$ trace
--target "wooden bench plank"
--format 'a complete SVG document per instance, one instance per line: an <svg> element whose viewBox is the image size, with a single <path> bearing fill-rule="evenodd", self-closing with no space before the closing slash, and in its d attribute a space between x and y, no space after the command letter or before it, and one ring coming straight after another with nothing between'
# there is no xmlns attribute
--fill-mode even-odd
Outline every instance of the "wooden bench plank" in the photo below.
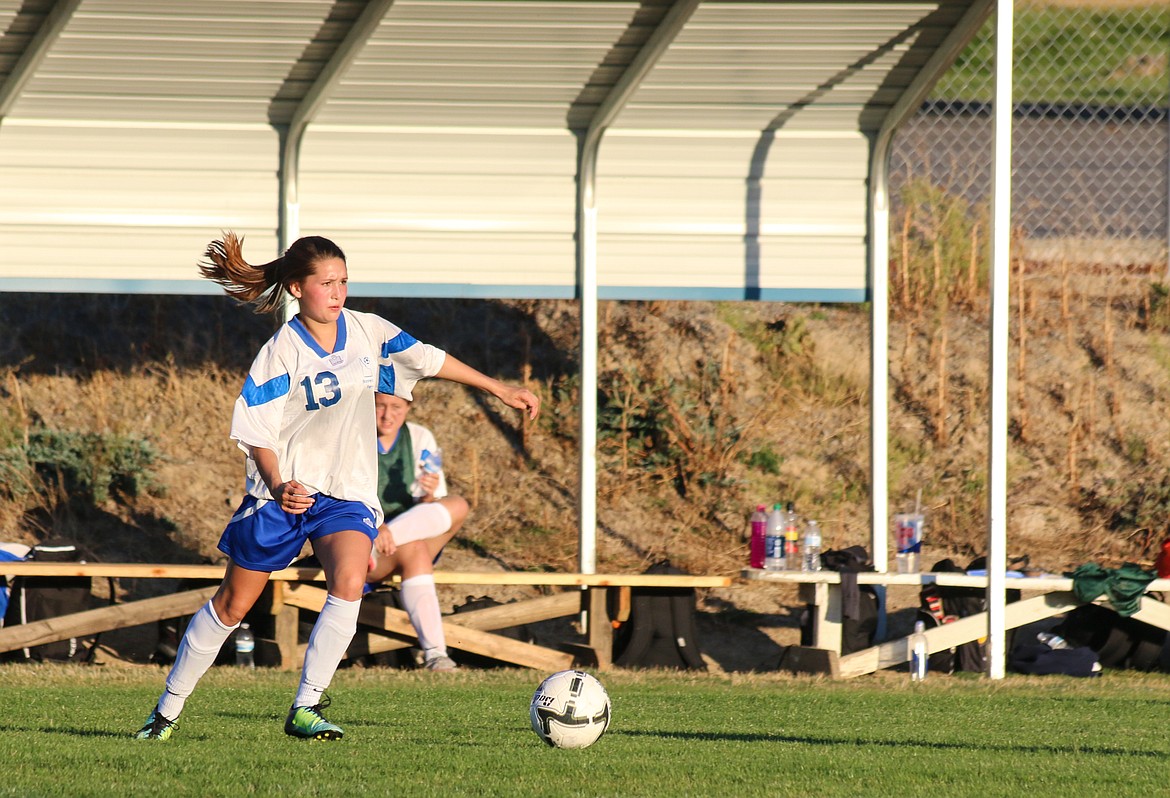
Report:
<svg viewBox="0 0 1170 798"><path fill-rule="evenodd" d="M673 574L592 574L515 571L493 572L468 572L434 571L436 584L608 587L624 586L643 587L726 587L732 584L731 576ZM19 576L55 576L137 578L222 579L225 569L222 565L176 565L141 563L54 563L22 561L0 564L0 573ZM272 572L270 579L282 581L324 581L322 569L297 567Z"/></svg>
<svg viewBox="0 0 1170 798"><path fill-rule="evenodd" d="M495 606L462 612L447 616L460 626L473 629L490 631L553 619L575 614L580 610L580 594L574 591L566 591L554 594L530 599L524 599Z"/></svg>
<svg viewBox="0 0 1170 798"><path fill-rule="evenodd" d="M831 678L835 679L840 677L840 656L837 651L796 645L792 645L785 649L778 667L782 671L800 674L827 675Z"/></svg>
<svg viewBox="0 0 1170 798"><path fill-rule="evenodd" d="M104 577L117 578L152 578L222 580L226 566L218 565L139 563L82 563L18 561L0 563L0 573L17 576ZM288 568L272 573L271 578L276 580L323 581L323 572L318 568Z"/></svg>
<svg viewBox="0 0 1170 798"><path fill-rule="evenodd" d="M589 613L589 645L601 668L609 665L613 634L605 610L607 589L620 587L622 595L632 587L658 588L730 587L731 576L672 574L594 574L515 571L501 572L459 572L435 571L435 582L442 585L553 586L583 589L579 592L567 591L546 605L520 601L527 609L501 609L500 614L532 612L538 614L575 603L578 607L546 617L561 617L586 608ZM222 580L226 567L219 565L140 563L53 563L27 561L2 564L0 572L14 576L191 579L215 581ZM140 602L119 606L108 614L78 618L72 615L24 626L20 638L14 630L8 634L13 641L28 641L27 635L60 634L55 640L88 635L190 613L198 609L216 589L211 586L195 606L169 609L164 596L158 606ZM276 623L276 642L283 667L296 667L300 660L297 644L296 606L303 606L304 591L296 603L286 599L297 583L325 581L322 569L296 567L273 572L270 577L273 583L269 606ZM471 623L450 624L455 631L447 635L453 647L543 669L571 667L573 655L536 647L516 649L516 641L498 635L480 634ZM375 645L397 647L404 641L389 638ZM413 639L413 627L399 624L402 634ZM13 642L14 649L50 641L38 638L38 643ZM533 621L519 620L499 628ZM77 623L83 624L82 631L75 631Z"/></svg>
<svg viewBox="0 0 1170 798"><path fill-rule="evenodd" d="M574 614L580 610L580 596L572 592L561 593L458 613L452 616L461 627L486 631L493 631L531 623L535 623ZM355 645L351 645L351 651L357 655L375 654L408 648L417 645L415 635L395 637L386 636L363 628L359 629L358 636L365 634L369 637L364 647L355 635ZM300 646L299 654L303 657L305 646Z"/></svg>
<svg viewBox="0 0 1170 798"><path fill-rule="evenodd" d="M571 668L573 655L518 641L510 638L444 621L443 626L448 646L497 659L545 671L555 671ZM405 611L387 607L363 607L359 614L359 622L371 626L413 638L416 633ZM319 612L324 605L326 590L309 585L291 585L285 590L284 604Z"/></svg>
<svg viewBox="0 0 1170 798"><path fill-rule="evenodd" d="M85 611L29 623L0 628L0 652L9 651L79 637L84 637L115 629L129 627L194 613L208 601L217 589L216 585L195 590Z"/></svg>
<svg viewBox="0 0 1170 798"><path fill-rule="evenodd" d="M839 675L844 678L851 678L907 662L909 658L907 638L899 638L840 658ZM1008 604L1005 609L1005 627L1011 629L1070 611L1081 604L1070 591L1044 594ZM925 631L930 654L975 640L987 633L987 612L982 612Z"/></svg>

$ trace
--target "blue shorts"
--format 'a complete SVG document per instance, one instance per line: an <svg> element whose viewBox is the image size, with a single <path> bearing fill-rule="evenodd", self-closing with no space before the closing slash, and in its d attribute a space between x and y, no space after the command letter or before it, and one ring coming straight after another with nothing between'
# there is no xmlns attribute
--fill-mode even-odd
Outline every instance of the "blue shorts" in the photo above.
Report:
<svg viewBox="0 0 1170 798"><path fill-rule="evenodd" d="M303 514L288 514L274 501L262 501L247 495L222 534L218 548L236 564L250 570L270 572L285 568L298 557L306 540L311 541L341 531L352 530L364 532L373 541L378 534L373 511L361 502L341 500L317 493L314 504Z"/></svg>

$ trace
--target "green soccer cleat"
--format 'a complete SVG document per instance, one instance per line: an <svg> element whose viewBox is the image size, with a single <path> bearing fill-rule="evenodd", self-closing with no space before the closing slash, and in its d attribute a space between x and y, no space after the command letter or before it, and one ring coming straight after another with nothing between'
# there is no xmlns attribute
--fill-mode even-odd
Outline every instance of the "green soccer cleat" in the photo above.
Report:
<svg viewBox="0 0 1170 798"><path fill-rule="evenodd" d="M172 734L178 727L178 721L169 719L160 713L156 709L152 711L145 725L136 733L136 739L143 740L156 740L165 741L171 738Z"/></svg>
<svg viewBox="0 0 1170 798"><path fill-rule="evenodd" d="M329 697L324 697L322 703L311 706L294 706L290 710L285 723L285 734L303 739L324 740L340 740L343 736L343 730L338 726L326 720L320 711L329 706Z"/></svg>

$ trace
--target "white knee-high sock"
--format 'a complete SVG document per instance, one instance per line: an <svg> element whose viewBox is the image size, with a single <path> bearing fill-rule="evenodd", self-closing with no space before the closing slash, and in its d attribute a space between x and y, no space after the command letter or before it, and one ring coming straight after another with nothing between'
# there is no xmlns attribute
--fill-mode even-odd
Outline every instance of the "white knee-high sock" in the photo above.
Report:
<svg viewBox="0 0 1170 798"><path fill-rule="evenodd" d="M200 679L214 662L226 639L237 626L226 626L218 617L209 600L191 619L178 649L175 662L166 680L166 688L158 702L158 712L172 720L178 719L187 699L191 695Z"/></svg>
<svg viewBox="0 0 1170 798"><path fill-rule="evenodd" d="M452 520L449 510L440 502L428 502L417 504L394 518L388 525L394 543L399 546L412 542L432 538L447 532L452 527Z"/></svg>
<svg viewBox="0 0 1170 798"><path fill-rule="evenodd" d="M301 680L293 706L312 706L320 703L321 695L330 683L340 661L355 634L361 600L345 601L331 594L326 597L325 604L311 633L302 671Z"/></svg>
<svg viewBox="0 0 1170 798"><path fill-rule="evenodd" d="M401 581L401 595L402 603L416 631L420 645L427 659L447 655L441 612L435 588L435 582L432 574L422 574Z"/></svg>

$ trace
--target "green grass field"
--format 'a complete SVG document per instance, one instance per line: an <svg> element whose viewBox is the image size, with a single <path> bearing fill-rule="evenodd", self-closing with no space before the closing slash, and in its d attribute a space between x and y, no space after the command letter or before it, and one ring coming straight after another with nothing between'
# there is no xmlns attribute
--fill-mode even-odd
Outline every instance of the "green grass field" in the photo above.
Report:
<svg viewBox="0 0 1170 798"><path fill-rule="evenodd" d="M595 746L574 752L547 748L529 729L527 707L540 675L530 671L471 671L441 675L378 669L341 671L334 682L329 717L347 730L345 740L333 743L296 741L283 735L282 722L297 678L291 673L214 668L189 703L176 737L165 743L131 740L162 688L162 669L133 669L0 665L0 694L4 699L0 759L5 765L0 796L224 796L257 795L310 796L949 796L1146 796L1166 794L1170 737L1165 733L1170 676L1113 672L1098 680L1018 676L1001 681L935 676L918 686L893 673L842 683L776 674L732 676L621 672L602 675L613 702L612 726Z"/></svg>

